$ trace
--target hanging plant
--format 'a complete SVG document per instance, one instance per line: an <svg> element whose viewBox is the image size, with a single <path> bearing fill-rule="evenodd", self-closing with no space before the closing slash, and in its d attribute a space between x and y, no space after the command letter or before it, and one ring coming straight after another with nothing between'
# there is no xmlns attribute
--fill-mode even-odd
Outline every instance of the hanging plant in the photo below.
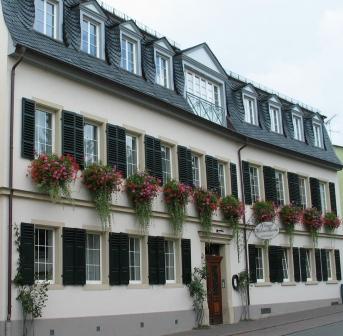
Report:
<svg viewBox="0 0 343 336"><path fill-rule="evenodd" d="M209 191L204 190L199 188L195 190L194 194L194 198L199 217L200 223L205 232L208 234L210 233L212 225L212 217L213 213L217 210L219 201L216 193Z"/></svg>
<svg viewBox="0 0 343 336"><path fill-rule="evenodd" d="M169 180L164 186L163 191L167 209L168 213L170 217L170 223L175 234L178 234L182 232L182 228L186 215L186 206L189 201L189 197L192 192L192 188L182 183L178 182L174 180Z"/></svg>
<svg viewBox="0 0 343 336"><path fill-rule="evenodd" d="M323 219L324 228L327 232L331 233L341 225L341 221L340 218L338 218L336 214L332 212L327 212L329 213L326 213Z"/></svg>
<svg viewBox="0 0 343 336"><path fill-rule="evenodd" d="M302 218L302 222L305 227L310 233L312 237L314 244L316 244L318 237L318 232L322 226L323 224L323 219L321 213L315 208L309 208L304 210Z"/></svg>
<svg viewBox="0 0 343 336"><path fill-rule="evenodd" d="M255 219L255 224L259 224L263 222L268 222L273 221L276 215L276 209L272 201L258 201L252 206L254 221Z"/></svg>
<svg viewBox="0 0 343 336"><path fill-rule="evenodd" d="M227 221L233 231L233 235L237 240L238 238L239 222L242 217L244 213L244 207L242 203L235 197L231 195L232 196L227 196L221 199L220 204L220 208L222 212L225 221Z"/></svg>
<svg viewBox="0 0 343 336"><path fill-rule="evenodd" d="M156 197L159 190L161 181L157 178L152 176L145 172L138 172L128 177L126 187L130 198L133 204L136 214L139 223L143 231L146 231L150 223L151 218L152 214L152 200Z"/></svg>
<svg viewBox="0 0 343 336"><path fill-rule="evenodd" d="M122 174L118 171L110 166L106 166L99 163L94 163L84 169L83 176L83 183L90 193L94 203L104 229L109 226L110 220L112 193L119 190L119 187L122 181Z"/></svg>
<svg viewBox="0 0 343 336"><path fill-rule="evenodd" d="M292 205L284 205L280 210L279 212L279 216L280 220L289 236L290 243L292 246L294 232L296 223L300 222L301 217L302 209L296 206Z"/></svg>
<svg viewBox="0 0 343 336"><path fill-rule="evenodd" d="M46 155L48 154L40 154L37 158L32 161L28 169L30 175L33 182L39 191L48 194L53 202L61 201L62 196L71 199L71 183L76 180L79 167L74 158L69 155L59 157L54 154Z"/></svg>

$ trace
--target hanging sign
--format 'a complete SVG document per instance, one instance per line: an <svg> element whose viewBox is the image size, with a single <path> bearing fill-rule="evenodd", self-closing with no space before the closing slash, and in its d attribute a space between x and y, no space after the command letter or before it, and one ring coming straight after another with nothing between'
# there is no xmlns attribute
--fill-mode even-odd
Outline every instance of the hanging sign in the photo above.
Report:
<svg viewBox="0 0 343 336"><path fill-rule="evenodd" d="M273 222L262 222L255 227L255 234L259 239L266 240L270 240L277 236L279 232L279 228L277 224Z"/></svg>

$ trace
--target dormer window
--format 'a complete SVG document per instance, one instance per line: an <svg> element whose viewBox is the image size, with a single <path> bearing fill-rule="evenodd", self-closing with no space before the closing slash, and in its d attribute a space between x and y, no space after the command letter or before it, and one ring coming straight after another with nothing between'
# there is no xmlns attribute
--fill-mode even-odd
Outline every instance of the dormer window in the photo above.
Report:
<svg viewBox="0 0 343 336"><path fill-rule="evenodd" d="M155 67L156 71L155 79L157 84L170 89L173 89L173 82L172 59L175 53L174 50L167 39L164 37L154 42Z"/></svg>
<svg viewBox="0 0 343 336"><path fill-rule="evenodd" d="M270 120L271 124L270 125L271 131L276 133L281 134L283 133L282 128L282 124L281 105L276 97L274 97L269 100L269 108Z"/></svg>
<svg viewBox="0 0 343 336"><path fill-rule="evenodd" d="M253 87L249 85L243 89L243 100L245 116L244 118L245 122L249 123L253 125L258 125L258 120L257 99L257 95Z"/></svg>
<svg viewBox="0 0 343 336"><path fill-rule="evenodd" d="M56 39L61 38L62 6L59 0L35 0L35 29L40 32L52 38Z"/></svg>
<svg viewBox="0 0 343 336"><path fill-rule="evenodd" d="M321 148L323 147L323 139L322 130L322 126L319 122L313 121L313 125L314 141L314 146Z"/></svg>
<svg viewBox="0 0 343 336"><path fill-rule="evenodd" d="M294 139L301 141L304 141L304 137L303 120L302 115L300 114L298 110L297 110L292 113L292 118L294 133Z"/></svg>
<svg viewBox="0 0 343 336"><path fill-rule="evenodd" d="M93 56L98 57L99 57L99 27L96 23L85 17L84 16L82 23L82 50L87 53Z"/></svg>
<svg viewBox="0 0 343 336"><path fill-rule="evenodd" d="M158 53L156 53L156 80L157 84L161 85L168 88L169 86L169 58Z"/></svg>

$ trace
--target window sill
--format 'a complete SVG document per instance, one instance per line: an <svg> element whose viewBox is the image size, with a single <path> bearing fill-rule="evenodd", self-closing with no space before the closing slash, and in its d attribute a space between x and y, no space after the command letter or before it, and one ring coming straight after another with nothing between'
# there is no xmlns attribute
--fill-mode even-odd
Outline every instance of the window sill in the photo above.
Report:
<svg viewBox="0 0 343 336"><path fill-rule="evenodd" d="M257 282L256 284L255 282L255 287L271 287L272 285L272 283L268 282Z"/></svg>
<svg viewBox="0 0 343 336"><path fill-rule="evenodd" d="M51 284L50 286L49 284L48 290L63 290L64 288L64 286L60 284Z"/></svg>
<svg viewBox="0 0 343 336"><path fill-rule="evenodd" d="M337 284L340 283L336 280L329 280L325 283L328 284Z"/></svg>
<svg viewBox="0 0 343 336"><path fill-rule="evenodd" d="M166 283L165 286L167 288L183 288L184 286L183 284L177 283Z"/></svg>
<svg viewBox="0 0 343 336"><path fill-rule="evenodd" d="M90 291L105 290L110 290L110 286L107 284L87 284L82 288L86 291Z"/></svg>
<svg viewBox="0 0 343 336"><path fill-rule="evenodd" d="M149 285L147 284L136 284L132 283L128 285L127 288L130 289L148 289L149 287Z"/></svg>
<svg viewBox="0 0 343 336"><path fill-rule="evenodd" d="M318 285L318 282L316 281L309 281L305 282L305 285Z"/></svg>
<svg viewBox="0 0 343 336"><path fill-rule="evenodd" d="M296 286L296 283L291 281L287 281L289 282L283 282L282 281L281 286Z"/></svg>

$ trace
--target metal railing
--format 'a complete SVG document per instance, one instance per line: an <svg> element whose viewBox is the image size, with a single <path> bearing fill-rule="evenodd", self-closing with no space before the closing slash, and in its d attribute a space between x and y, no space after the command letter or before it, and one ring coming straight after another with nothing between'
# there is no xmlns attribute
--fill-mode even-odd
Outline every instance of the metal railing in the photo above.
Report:
<svg viewBox="0 0 343 336"><path fill-rule="evenodd" d="M195 114L201 117L223 126L225 126L225 112L223 107L219 106L191 93L187 92L186 95L186 99L188 103L192 109Z"/></svg>

